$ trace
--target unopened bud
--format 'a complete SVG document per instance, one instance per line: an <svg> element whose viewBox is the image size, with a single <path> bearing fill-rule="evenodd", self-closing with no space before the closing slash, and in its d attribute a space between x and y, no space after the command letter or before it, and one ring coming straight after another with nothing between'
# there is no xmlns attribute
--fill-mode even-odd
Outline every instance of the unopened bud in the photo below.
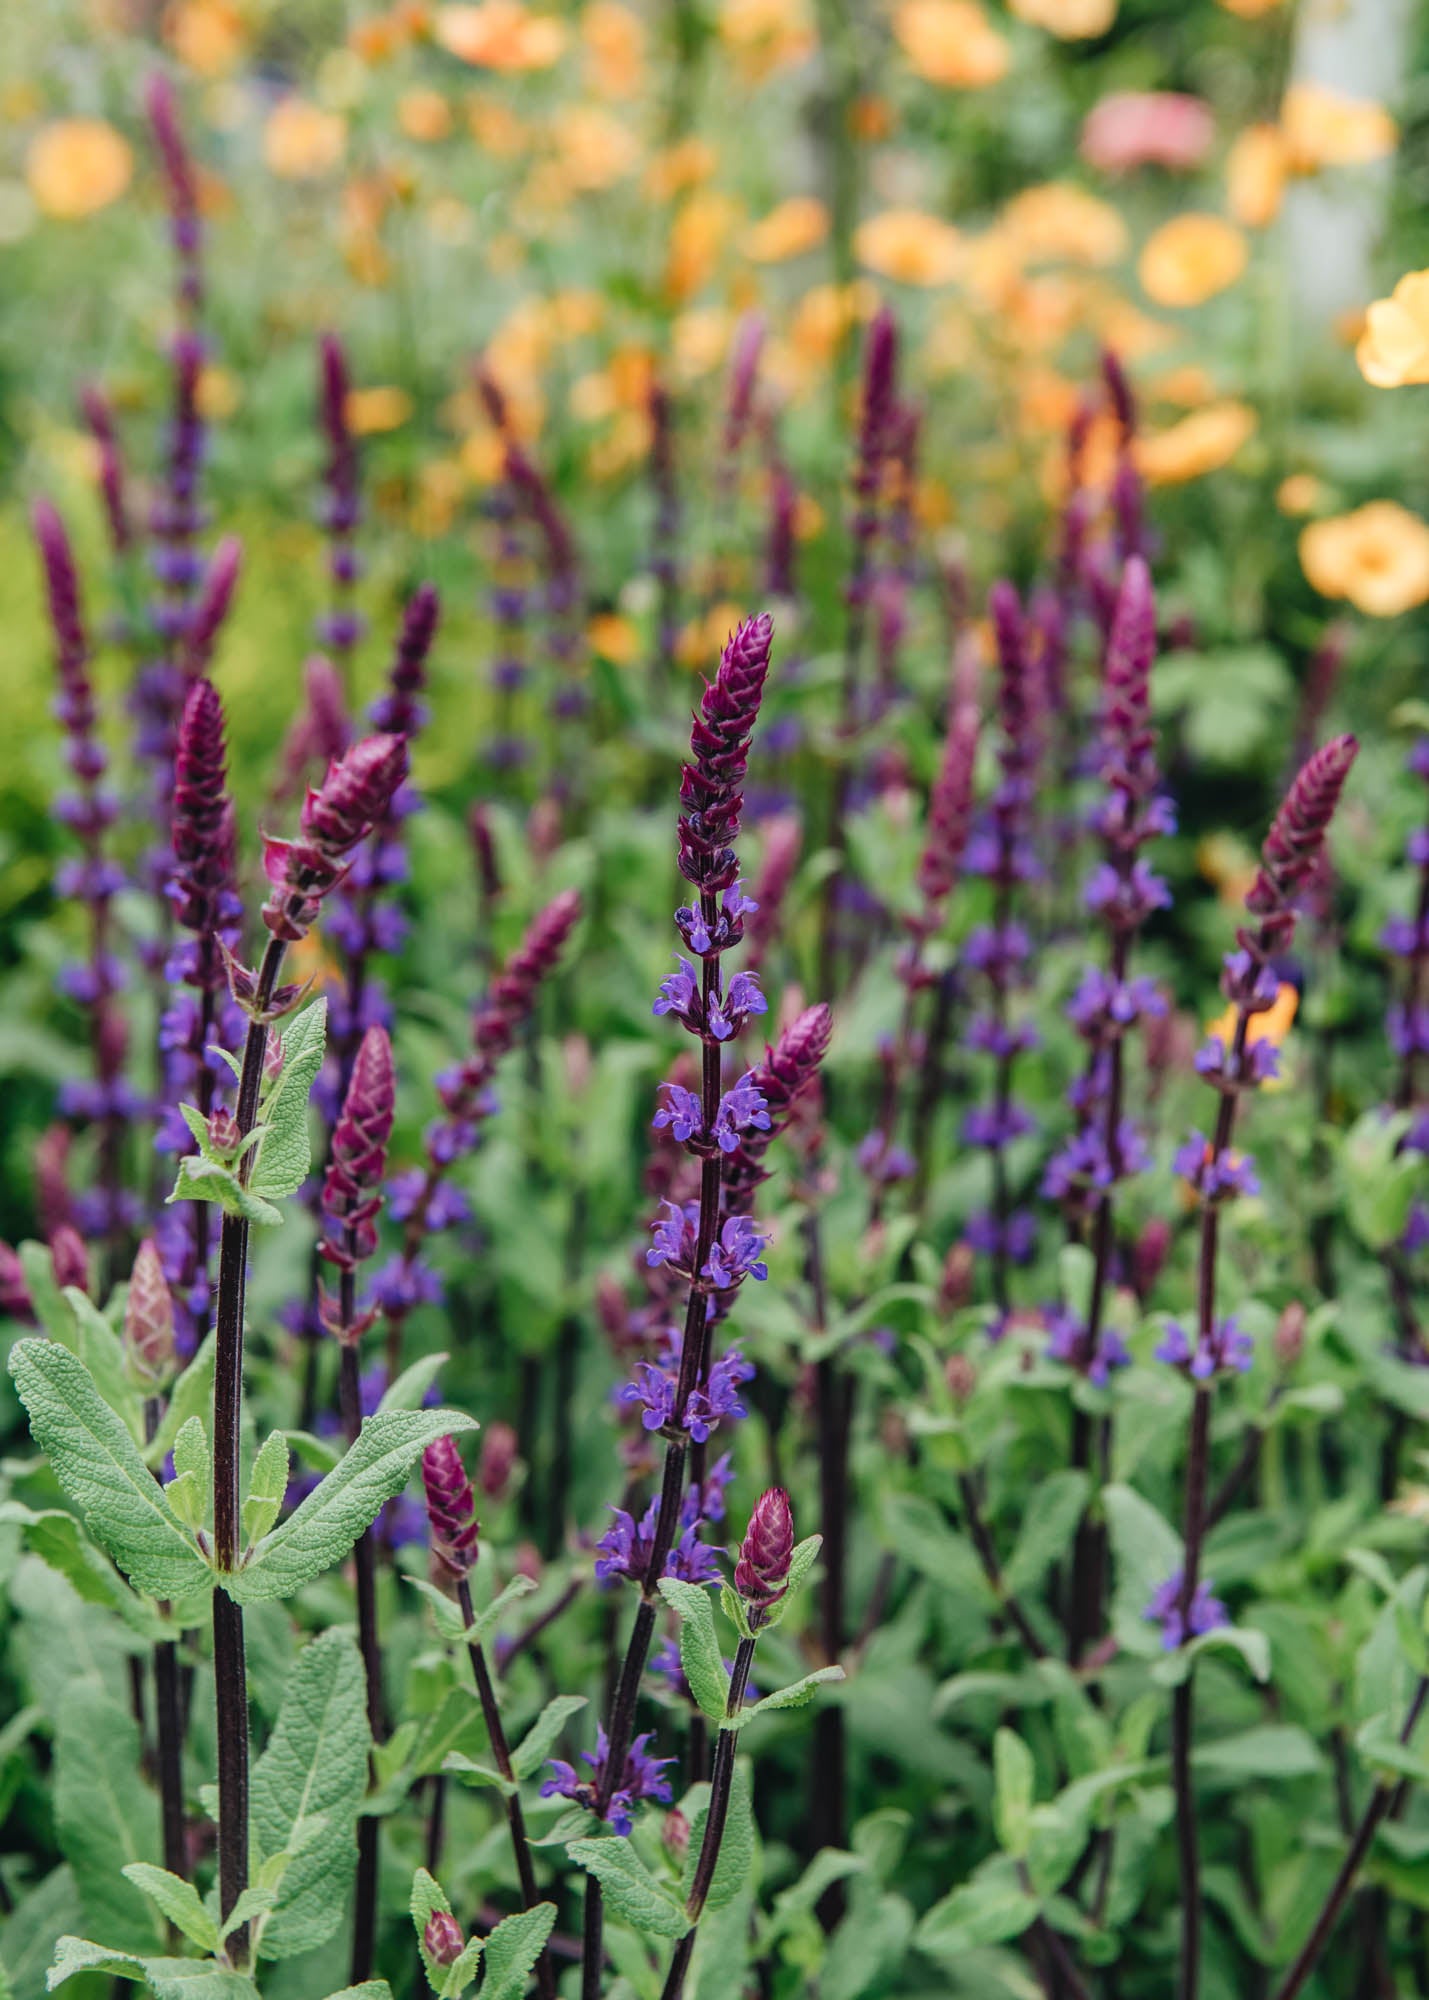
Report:
<svg viewBox="0 0 1429 2000"><path fill-rule="evenodd" d="M1300 1360L1304 1349L1307 1316L1303 1304L1292 1300L1283 1310L1279 1318L1274 1337L1274 1354L1279 1367L1288 1370Z"/></svg>
<svg viewBox="0 0 1429 2000"><path fill-rule="evenodd" d="M787 1493L778 1487L767 1490L756 1503L735 1569L735 1587L747 1607L752 1625L761 1622L786 1592L794 1542L792 1511Z"/></svg>
<svg viewBox="0 0 1429 2000"><path fill-rule="evenodd" d="M435 1964L445 1967L455 1964L465 1946L465 1939L460 1926L450 1913L435 1909L428 1918L423 1933L424 1951Z"/></svg>
<svg viewBox="0 0 1429 2000"><path fill-rule="evenodd" d="M0 1316L10 1317L28 1322L33 1319L33 1305L19 1256L9 1244L0 1241Z"/></svg>
<svg viewBox="0 0 1429 2000"><path fill-rule="evenodd" d="M690 1821L677 1806L665 1815L662 1830L662 1844L668 1854L682 1864L688 1852L691 1832Z"/></svg>
<svg viewBox="0 0 1429 2000"><path fill-rule="evenodd" d="M125 1307L123 1341L128 1371L145 1392L152 1395L166 1386L177 1370L172 1298L154 1240L147 1238L142 1241L135 1258Z"/></svg>
<svg viewBox="0 0 1429 2000"><path fill-rule="evenodd" d="M242 1134L236 1117L225 1107L219 1106L210 1115L207 1128L209 1149L220 1160L232 1160L236 1155L242 1140Z"/></svg>
<svg viewBox="0 0 1429 2000"><path fill-rule="evenodd" d="M937 1301L937 1309L942 1316L949 1316L967 1306L972 1299L975 1267L975 1254L970 1243L959 1241L950 1246L945 1258Z"/></svg>
<svg viewBox="0 0 1429 2000"><path fill-rule="evenodd" d="M976 1388L977 1376L973 1362L964 1353L954 1353L948 1357L944 1365L944 1379L954 1403L961 1408L970 1400Z"/></svg>
<svg viewBox="0 0 1429 2000"><path fill-rule="evenodd" d="M276 1081L283 1069L286 1053L282 1036L276 1033L270 1033L266 1045L263 1070L264 1081L270 1085Z"/></svg>
<svg viewBox="0 0 1429 2000"><path fill-rule="evenodd" d="M488 1499L497 1500L503 1495L510 1481L518 1456L518 1438L513 1426L501 1421L495 1421L483 1433L479 1462L478 1481L482 1492Z"/></svg>
<svg viewBox="0 0 1429 2000"><path fill-rule="evenodd" d="M1149 1219L1143 1228L1132 1252L1130 1273L1134 1290L1143 1303L1147 1300L1164 1266L1172 1240L1171 1224L1164 1218L1157 1216Z"/></svg>
<svg viewBox="0 0 1429 2000"><path fill-rule="evenodd" d="M540 1553L535 1544L528 1541L518 1544L514 1552L513 1567L516 1574L524 1576L536 1583L540 1582L544 1572L544 1566Z"/></svg>
<svg viewBox="0 0 1429 2000"><path fill-rule="evenodd" d="M90 1268L88 1252L82 1239L72 1225L62 1224L51 1235L49 1245L55 1282L61 1288L73 1286L87 1293L90 1287Z"/></svg>

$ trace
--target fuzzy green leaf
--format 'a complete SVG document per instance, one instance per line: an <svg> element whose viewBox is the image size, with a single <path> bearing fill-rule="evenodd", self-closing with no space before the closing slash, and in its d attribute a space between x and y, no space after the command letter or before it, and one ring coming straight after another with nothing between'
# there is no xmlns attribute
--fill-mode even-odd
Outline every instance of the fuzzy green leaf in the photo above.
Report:
<svg viewBox="0 0 1429 2000"><path fill-rule="evenodd" d="M137 1443L143 1438L143 1412L141 1399L127 1372L122 1341L111 1324L83 1291L76 1287L65 1287L64 1296L73 1315L78 1342L70 1348L85 1364L101 1397L120 1417Z"/></svg>
<svg viewBox="0 0 1429 2000"><path fill-rule="evenodd" d="M367 1419L354 1445L289 1518L258 1543L246 1562L227 1579L224 1585L238 1602L287 1597L344 1557L387 1500L400 1491L426 1446L438 1437L476 1430L475 1420L452 1410L416 1411L389 1411Z"/></svg>
<svg viewBox="0 0 1429 2000"><path fill-rule="evenodd" d="M1032 1489L1018 1537L1006 1569L1007 1588L1016 1596L1032 1591L1067 1550L1085 1511L1091 1481L1084 1471L1068 1469L1049 1475Z"/></svg>
<svg viewBox="0 0 1429 2000"><path fill-rule="evenodd" d="M704 1907L705 1912L714 1913L730 1904L743 1888L753 1868L755 1840L750 1783L746 1763L742 1760L734 1766L728 1814ZM692 1888L708 1815L708 1796L692 1820L681 1894L687 1900Z"/></svg>
<svg viewBox="0 0 1429 2000"><path fill-rule="evenodd" d="M198 1529L206 1520L212 1494L212 1458L203 1419L195 1415L186 1421L174 1442L173 1453L175 1476L163 1489L176 1515L190 1528Z"/></svg>
<svg viewBox="0 0 1429 2000"><path fill-rule="evenodd" d="M214 1374L216 1362L216 1335L210 1331L188 1365L173 1385L164 1414L154 1437L144 1450L145 1461L153 1468L160 1468L174 1447L180 1431L193 1416L206 1417L211 1412Z"/></svg>
<svg viewBox="0 0 1429 2000"><path fill-rule="evenodd" d="M149 1863L128 1863L122 1870L123 1875L142 1891L177 1928L206 1953L216 1952L220 1941L219 1926L192 1884L167 1870Z"/></svg>
<svg viewBox="0 0 1429 2000"><path fill-rule="evenodd" d="M841 1665L833 1664L819 1669L747 1706L736 1716L727 1720L723 1726L739 1730L762 1713L801 1707L810 1701L820 1686L845 1680L845 1670Z"/></svg>
<svg viewBox="0 0 1429 2000"><path fill-rule="evenodd" d="M682 1669L698 1707L708 1719L719 1725L725 1719L730 1684L716 1631L710 1595L706 1588L666 1577L660 1580L659 1590L680 1618L680 1653Z"/></svg>
<svg viewBox="0 0 1429 2000"><path fill-rule="evenodd" d="M642 1935L678 1939L690 1927L684 1910L650 1872L627 1839L615 1837L571 1841L566 1849L573 1861L601 1880L607 1908Z"/></svg>
<svg viewBox="0 0 1429 2000"><path fill-rule="evenodd" d="M309 1096L323 1061L326 1035L327 1002L321 997L293 1018L282 1034L283 1064L276 1083L262 1110L266 1129L255 1162L250 1184L255 1195L278 1201L294 1194L307 1178L311 1162Z"/></svg>
<svg viewBox="0 0 1429 2000"><path fill-rule="evenodd" d="M242 1515L244 1532L250 1545L260 1541L277 1519L287 1490L289 1474L289 1452L287 1442L281 1432L275 1431L268 1436L254 1461L248 1495L243 1504Z"/></svg>
<svg viewBox="0 0 1429 2000"><path fill-rule="evenodd" d="M281 1212L241 1183L231 1168L195 1155L185 1155L179 1162L174 1188L166 1200L169 1205L185 1200L207 1201L216 1204L226 1213L241 1216L257 1226L279 1226L283 1219Z"/></svg>
<svg viewBox="0 0 1429 2000"><path fill-rule="evenodd" d="M91 1534L139 1590L159 1599L185 1598L205 1590L212 1584L212 1574L158 1486L122 1420L103 1402L82 1362L56 1343L28 1337L15 1344L8 1365L30 1417L31 1432L48 1457L62 1488L82 1513Z"/></svg>
<svg viewBox="0 0 1429 2000"><path fill-rule="evenodd" d="M131 1715L113 1699L101 1682L87 1675L70 1682L59 1704L55 1746L54 1807L60 1846L79 1887L87 1925L103 1929L124 1950L163 1950L166 1929L147 1899L118 1872L126 1863L156 1859L160 1850L157 1800L140 1775L140 1733Z"/></svg>
<svg viewBox="0 0 1429 2000"><path fill-rule="evenodd" d="M452 1751L443 1756L441 1771L456 1778L459 1782L475 1788L495 1788L507 1795L515 1794L520 1789L515 1783L506 1779L493 1767L481 1763L460 1752Z"/></svg>
<svg viewBox="0 0 1429 2000"><path fill-rule="evenodd" d="M1030 1840L1030 1819L1035 1793L1035 1768L1031 1753L1021 1739L1011 1729L999 1728L994 1737L994 1764L995 1786L993 1809L994 1826L1000 1846L1015 1859L1025 1858Z"/></svg>
<svg viewBox="0 0 1429 2000"><path fill-rule="evenodd" d="M528 1978L546 1944L556 1918L555 1904L544 1902L504 1919L488 1936L485 1942L485 1973L481 1991L482 2000L520 2000L525 1992Z"/></svg>
<svg viewBox="0 0 1429 2000"><path fill-rule="evenodd" d="M249 1979L209 1959L141 1957L72 1936L61 1936L56 1945L53 1963L46 1979L51 1991L76 1973L97 1972L149 1985L154 2000L257 2000L257 1989Z"/></svg>
<svg viewBox="0 0 1429 2000"><path fill-rule="evenodd" d="M422 1594L432 1606L440 1636L448 1643L466 1642L467 1630L458 1604L438 1586L421 1577L407 1575L403 1580Z"/></svg>
<svg viewBox="0 0 1429 2000"><path fill-rule="evenodd" d="M53 1570L62 1575L85 1602L103 1605L151 1640L162 1636L164 1629L152 1605L131 1591L109 1561L94 1548L75 1516L61 1509L32 1510L17 1501L0 1503L0 1524L11 1522L24 1528L27 1547Z"/></svg>
<svg viewBox="0 0 1429 2000"><path fill-rule="evenodd" d="M345 1632L329 1629L300 1653L270 1742L254 1768L251 1795L254 1833L265 1856L287 1851L292 1857L282 1875L276 1906L263 1928L260 1950L264 1958L297 1956L326 1942L341 1924L355 1857L355 1823L366 1790L369 1741L362 1662L353 1641ZM321 1829L313 1836L310 1824L321 1817Z"/></svg>
<svg viewBox="0 0 1429 2000"><path fill-rule="evenodd" d="M587 1706L587 1697L559 1696L547 1703L530 1729L511 1753L512 1771L518 1779L531 1776L543 1763L569 1717Z"/></svg>
<svg viewBox="0 0 1429 2000"><path fill-rule="evenodd" d="M379 1412L396 1409L414 1410L420 1408L427 1393L441 1368L449 1358L445 1351L422 1357L400 1373L383 1395L378 1406Z"/></svg>

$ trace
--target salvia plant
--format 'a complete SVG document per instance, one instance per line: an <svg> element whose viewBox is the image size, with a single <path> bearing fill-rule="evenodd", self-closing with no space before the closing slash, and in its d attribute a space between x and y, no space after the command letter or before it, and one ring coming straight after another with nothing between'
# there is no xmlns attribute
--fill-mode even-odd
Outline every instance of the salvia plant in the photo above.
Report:
<svg viewBox="0 0 1429 2000"><path fill-rule="evenodd" d="M922 2000L1385 1999L1429 1983L1429 1566L1423 1558L1429 1219L1429 737L1399 758L1340 730L1347 636L1317 632L1274 783L1208 804L1191 728L1198 635L1176 588L1128 370L1108 351L1069 411L1047 518L998 578L928 526L920 495L939 415L893 306L839 289L838 478L823 478L828 535L808 548L809 447L774 318L743 313L707 397L681 352L635 355L620 405L640 445L631 523L606 521L507 379L512 351L493 341L443 387L475 425L489 475L434 583L408 571L363 432L364 339L324 323L303 355L309 560L298 658L244 658L245 551L219 518L205 180L166 79L143 98L174 262L157 427L97 381L78 391L95 492L31 503L52 699L53 868L27 954L51 982L18 1242L0 1246L0 1298L13 1391L0 1474L0 1997L136 1985L160 2000Z"/></svg>

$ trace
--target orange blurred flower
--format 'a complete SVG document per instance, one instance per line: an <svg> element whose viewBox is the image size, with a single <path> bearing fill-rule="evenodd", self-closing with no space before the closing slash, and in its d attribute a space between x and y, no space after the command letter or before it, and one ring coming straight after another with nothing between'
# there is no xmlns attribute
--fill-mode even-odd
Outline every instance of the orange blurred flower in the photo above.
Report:
<svg viewBox="0 0 1429 2000"><path fill-rule="evenodd" d="M348 393L344 408L349 427L355 436L377 435L395 430L410 419L414 408L412 396L405 390L397 386L386 385L352 390Z"/></svg>
<svg viewBox="0 0 1429 2000"><path fill-rule="evenodd" d="M1374 301L1367 310L1365 329L1356 347L1356 359L1366 380L1377 388L1391 388L1429 381L1429 271L1411 272L1400 279L1389 298Z"/></svg>
<svg viewBox="0 0 1429 2000"><path fill-rule="evenodd" d="M333 169L343 158L346 144L346 122L339 114L330 112L298 96L289 96L280 101L268 115L263 134L263 157L270 171L280 178L299 180L321 177Z"/></svg>
<svg viewBox="0 0 1429 2000"><path fill-rule="evenodd" d="M404 135L419 142L437 142L449 136L453 126L452 110L445 97L435 89L421 88L404 92L397 103L397 123Z"/></svg>
<svg viewBox="0 0 1429 2000"><path fill-rule="evenodd" d="M26 178L33 200L44 215L61 219L79 219L106 208L123 194L132 175L133 155L129 144L115 128L102 120L79 118L60 120L43 128L31 142L26 161Z"/></svg>
<svg viewBox="0 0 1429 2000"><path fill-rule="evenodd" d="M1098 267L1115 263L1127 254L1128 238L1127 228L1116 208L1069 182L1054 182L1026 189L1007 204L1001 218L1003 233L1027 261L1059 261Z"/></svg>
<svg viewBox="0 0 1429 2000"><path fill-rule="evenodd" d="M510 106L499 99L473 96L467 101L466 112L468 129L479 147L494 158L511 159L518 156L530 146L530 134L527 127Z"/></svg>
<svg viewBox="0 0 1429 2000"><path fill-rule="evenodd" d="M695 192L683 202L672 221L667 252L665 283L670 298L677 303L689 300L710 280L738 218L738 207L731 197L717 190Z"/></svg>
<svg viewBox="0 0 1429 2000"><path fill-rule="evenodd" d="M1218 469L1231 461L1256 430L1259 421L1256 412L1244 403L1226 399L1195 410L1162 432L1138 438L1135 458L1144 478L1152 485L1181 483Z"/></svg>
<svg viewBox="0 0 1429 2000"><path fill-rule="evenodd" d="M616 0L591 0L580 16L580 32L586 55L586 71L592 87L603 96L622 99L638 96L644 83L645 27L639 17Z"/></svg>
<svg viewBox="0 0 1429 2000"><path fill-rule="evenodd" d="M879 275L899 283L931 288L948 283L963 268L965 257L964 241L954 226L927 212L910 209L889 209L864 221L855 232L854 247L858 260Z"/></svg>
<svg viewBox="0 0 1429 2000"><path fill-rule="evenodd" d="M1305 175L1326 167L1369 163L1393 153L1400 137L1396 120L1374 100L1354 98L1319 83L1304 81L1290 84L1281 105L1281 125L1292 170Z"/></svg>
<svg viewBox="0 0 1429 2000"><path fill-rule="evenodd" d="M437 44L459 59L473 65L510 74L549 68L559 59L565 47L566 34L563 24L552 16L533 14L515 0L482 0L480 5L447 5L438 10L433 31Z"/></svg>
<svg viewBox="0 0 1429 2000"><path fill-rule="evenodd" d="M747 229L742 240L743 253L753 261L763 263L783 262L803 254L819 245L827 238L830 224L829 213L824 203L811 196L795 196L784 201Z"/></svg>
<svg viewBox="0 0 1429 2000"><path fill-rule="evenodd" d="M1010 65L1010 48L1004 37L991 25L977 0L901 0L893 15L893 32L915 73L933 83L956 89L981 89L1002 80Z"/></svg>
<svg viewBox="0 0 1429 2000"><path fill-rule="evenodd" d="M1229 12L1243 19L1257 19L1274 10L1283 4L1283 0L1219 0L1219 4Z"/></svg>
<svg viewBox="0 0 1429 2000"><path fill-rule="evenodd" d="M229 0L178 0L164 12L162 27L163 37L178 59L204 77L219 77L233 70L245 52L249 38L242 11Z"/></svg>
<svg viewBox="0 0 1429 2000"><path fill-rule="evenodd" d="M628 122L597 106L572 105L557 115L552 131L558 155L571 187L580 192L604 191L635 170L640 158L639 142Z"/></svg>
<svg viewBox="0 0 1429 2000"><path fill-rule="evenodd" d="M615 613L597 614L588 621L586 636L591 652L619 666L633 665L639 654L639 637L637 629L630 620Z"/></svg>
<svg viewBox="0 0 1429 2000"><path fill-rule="evenodd" d="M1227 204L1233 220L1245 228L1267 227L1279 215L1289 165L1284 136L1278 126L1261 122L1244 128L1232 143L1227 159Z"/></svg>
<svg viewBox="0 0 1429 2000"><path fill-rule="evenodd" d="M1175 217L1155 231L1143 248L1137 269L1143 289L1158 306L1183 308L1197 306L1226 289L1240 277L1248 261L1248 246L1240 230L1214 214L1192 212Z"/></svg>
<svg viewBox="0 0 1429 2000"><path fill-rule="evenodd" d="M1302 517L1316 512L1326 499L1326 488L1321 480L1309 472L1298 472L1286 476L1280 483L1276 492L1276 505L1280 512L1290 517Z"/></svg>
<svg viewBox="0 0 1429 2000"><path fill-rule="evenodd" d="M721 0L718 19L718 33L743 74L751 82L761 81L775 70L803 61L818 45L805 0Z"/></svg>
<svg viewBox="0 0 1429 2000"><path fill-rule="evenodd" d="M1294 1023L1298 1009L1299 993L1294 985L1286 981L1280 981L1275 1001L1269 1009L1250 1016L1245 1037L1247 1048L1266 1041L1277 1048L1283 1045ZM1238 1019L1238 1008L1231 1003L1222 1014L1206 1024L1206 1035L1218 1038L1228 1050L1233 1043Z"/></svg>
<svg viewBox="0 0 1429 2000"><path fill-rule="evenodd" d="M647 192L656 200L669 200L709 179L718 167L718 153L706 139L690 137L653 156L646 170L644 181Z"/></svg>
<svg viewBox="0 0 1429 2000"><path fill-rule="evenodd" d="M1303 570L1312 587L1326 597L1346 599L1368 616L1392 617L1429 600L1429 525L1394 501L1378 499L1347 514L1310 523L1300 534L1299 551Z"/></svg>
<svg viewBox="0 0 1429 2000"><path fill-rule="evenodd" d="M1118 0L1010 0L1011 11L1020 19L1045 29L1062 39L1084 39L1102 35L1111 27L1116 17Z"/></svg>

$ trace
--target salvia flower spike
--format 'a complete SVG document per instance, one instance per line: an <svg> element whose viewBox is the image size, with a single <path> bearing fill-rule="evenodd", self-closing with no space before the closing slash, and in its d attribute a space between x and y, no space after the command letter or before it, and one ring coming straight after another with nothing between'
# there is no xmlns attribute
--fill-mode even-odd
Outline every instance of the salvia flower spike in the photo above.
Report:
<svg viewBox="0 0 1429 2000"><path fill-rule="evenodd" d="M323 899L341 879L352 850L384 813L407 773L408 756L405 738L381 734L362 739L331 765L321 787L310 788L301 811L299 836L291 841L264 836L264 868L272 890L260 914L273 937L291 943L303 938L316 919Z"/></svg>
<svg viewBox="0 0 1429 2000"><path fill-rule="evenodd" d="M757 1503L739 1552L734 1579L736 1590L744 1604L752 1628L765 1621L772 1607L786 1594L794 1541L793 1515L787 1492L778 1487L767 1490Z"/></svg>
<svg viewBox="0 0 1429 2000"><path fill-rule="evenodd" d="M157 1394L167 1386L177 1366L172 1299L157 1248L152 1239L143 1239L136 1254L125 1305L123 1339L126 1364L132 1377L148 1396Z"/></svg>
<svg viewBox="0 0 1429 2000"><path fill-rule="evenodd" d="M359 1045L341 1112L333 1132L320 1202L326 1232L319 1246L321 1256L348 1273L375 1251L388 1143L395 1113L395 1077L390 1040L385 1029L376 1025L368 1030ZM340 1338L351 1338L351 1328L335 1328Z"/></svg>
<svg viewBox="0 0 1429 2000"><path fill-rule="evenodd" d="M422 1461L422 1476L433 1552L453 1579L466 1576L476 1562L479 1546L474 1493L455 1440L448 1436L436 1440L425 1449Z"/></svg>

